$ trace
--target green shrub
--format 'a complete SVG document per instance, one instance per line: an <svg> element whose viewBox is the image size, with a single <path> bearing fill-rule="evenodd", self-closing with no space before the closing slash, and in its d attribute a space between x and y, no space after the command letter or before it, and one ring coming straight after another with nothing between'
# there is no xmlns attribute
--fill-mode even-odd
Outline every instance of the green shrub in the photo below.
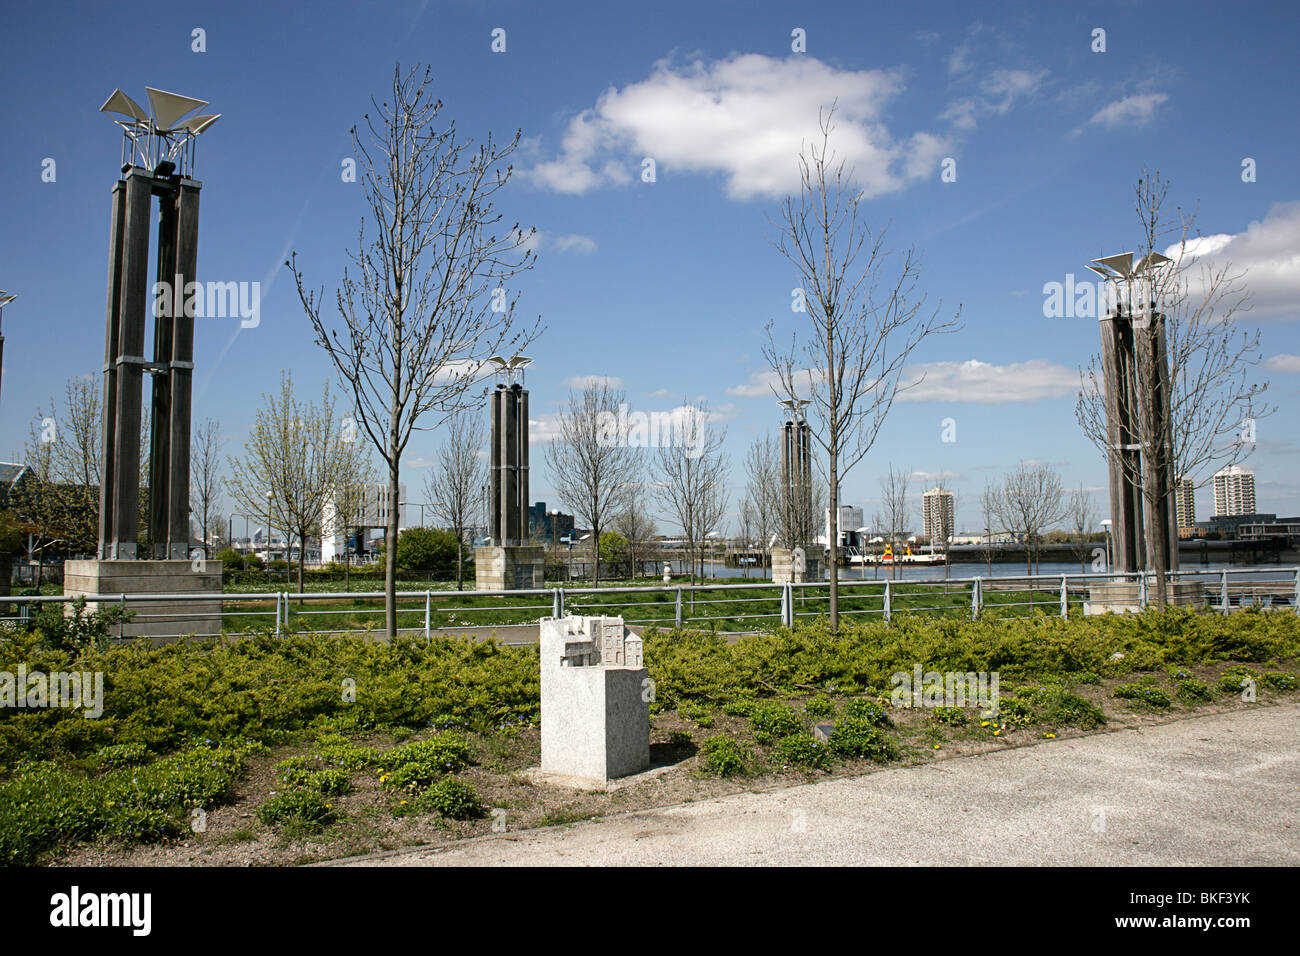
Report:
<svg viewBox="0 0 1300 956"><path fill-rule="evenodd" d="M223 569L223 573L228 574L244 570L245 566L245 557L231 547L223 550L216 555L216 559L221 563Z"/></svg>
<svg viewBox="0 0 1300 956"><path fill-rule="evenodd" d="M691 744L693 739L691 733L687 731L671 731L668 737L668 745L675 747L685 747Z"/></svg>
<svg viewBox="0 0 1300 956"><path fill-rule="evenodd" d="M1067 691L1062 685L1052 684L1032 691L1028 697L1033 706L1028 719L1022 722L1040 722L1058 726L1069 725L1088 730L1105 723L1105 715L1101 709L1085 699Z"/></svg>
<svg viewBox="0 0 1300 956"><path fill-rule="evenodd" d="M427 789L419 799L420 805L451 819L465 820L478 818L484 815L485 811L478 799L474 789L469 783L457 780L452 775L447 775Z"/></svg>
<svg viewBox="0 0 1300 956"><path fill-rule="evenodd" d="M748 717L753 708L758 704L753 698L741 697L728 701L723 707L723 712L731 716Z"/></svg>
<svg viewBox="0 0 1300 956"><path fill-rule="evenodd" d="M150 755L148 749L141 743L125 743L115 744L100 748L96 755L96 761L102 768L108 769L139 766L149 761Z"/></svg>
<svg viewBox="0 0 1300 956"><path fill-rule="evenodd" d="M828 696L820 694L810 698L805 702L804 711L807 716L814 719L832 718L836 713L836 707L834 703Z"/></svg>
<svg viewBox="0 0 1300 956"><path fill-rule="evenodd" d="M379 760L381 766L392 768L380 774L381 783L387 788L412 792L422 791L449 773L453 774L466 768L470 762L470 754L467 742L462 738L449 735L444 735L395 747L382 754Z"/></svg>
<svg viewBox="0 0 1300 956"><path fill-rule="evenodd" d="M1241 694L1245 689L1246 681L1257 682L1259 677L1255 672L1241 666L1237 665L1225 669L1216 682L1216 686L1220 693L1227 694Z"/></svg>
<svg viewBox="0 0 1300 956"><path fill-rule="evenodd" d="M680 716L695 723L698 728L705 729L712 727L715 722L712 713L706 706L699 704L687 704L679 710Z"/></svg>
<svg viewBox="0 0 1300 956"><path fill-rule="evenodd" d="M299 829L305 832L313 832L323 828L336 820L340 815L321 793L315 790L296 788L276 794L261 805L257 812L259 818L264 824Z"/></svg>
<svg viewBox="0 0 1300 956"><path fill-rule="evenodd" d="M1025 726L1032 723L1037 719L1037 715L1029 701L1013 697L1000 697L997 704L998 708L996 717L1003 722L1012 726Z"/></svg>
<svg viewBox="0 0 1300 956"><path fill-rule="evenodd" d="M879 701L867 698L859 698L848 701L843 708L843 715L847 718L864 720L877 727L884 728L892 726L892 722L886 709Z"/></svg>
<svg viewBox="0 0 1300 956"><path fill-rule="evenodd" d="M275 768L282 785L288 787L301 787L315 790L326 795L341 795L350 792L352 785L349 771L341 767L322 766L320 759L310 755L304 755L281 761Z"/></svg>
<svg viewBox="0 0 1300 956"><path fill-rule="evenodd" d="M829 749L819 744L810 734L794 734L782 738L778 741L777 750L783 761L791 765L815 769L828 769L831 765L831 753Z"/></svg>
<svg viewBox="0 0 1300 956"><path fill-rule="evenodd" d="M1280 691L1287 692L1296 690L1297 686L1297 680L1295 675L1283 672L1266 672L1261 675L1262 682L1271 688Z"/></svg>
<svg viewBox="0 0 1300 956"><path fill-rule="evenodd" d="M750 769L750 753L742 744L730 737L719 735L705 739L702 749L703 753L703 766L709 772L717 776L724 777L747 774Z"/></svg>
<svg viewBox="0 0 1300 956"><path fill-rule="evenodd" d="M1167 692L1146 682L1140 681L1117 686L1112 693L1114 697L1130 701L1137 705L1155 708L1169 708L1172 702Z"/></svg>
<svg viewBox="0 0 1300 956"><path fill-rule="evenodd" d="M939 706L932 709L931 716L934 721L951 726L960 726L966 723L968 717L961 708L955 707Z"/></svg>
<svg viewBox="0 0 1300 956"><path fill-rule="evenodd" d="M760 743L767 744L778 738L787 736L803 730L803 725L799 716L787 706L776 702L763 702L751 708L748 716L753 726L755 739Z"/></svg>
<svg viewBox="0 0 1300 956"><path fill-rule="evenodd" d="M869 717L845 717L838 722L829 740L829 748L843 757L869 759L881 762L896 759L898 754L895 744L883 730Z"/></svg>
<svg viewBox="0 0 1300 956"><path fill-rule="evenodd" d="M1209 687L1203 682L1194 678L1189 677L1185 679L1175 681L1176 694L1182 700L1187 703L1193 704L1211 700L1213 696Z"/></svg>

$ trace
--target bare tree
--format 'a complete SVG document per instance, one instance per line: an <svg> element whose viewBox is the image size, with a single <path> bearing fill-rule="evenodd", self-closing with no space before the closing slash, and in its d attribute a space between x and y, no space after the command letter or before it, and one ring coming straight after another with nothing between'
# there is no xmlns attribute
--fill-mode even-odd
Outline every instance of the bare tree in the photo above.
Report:
<svg viewBox="0 0 1300 956"><path fill-rule="evenodd" d="M840 482L871 448L897 395L921 381L901 382L905 363L915 348L929 335L956 330L960 309L951 321L939 321L937 311L923 315L924 298L916 293L921 269L916 252L908 249L897 269L891 271L884 230L874 232L861 220L862 193L841 161L837 162L829 147L834 107L820 118L821 142L805 148L800 157L801 195L784 200L775 245L793 266L799 281L798 293L808 319L804 339L793 333L788 347L777 346L775 324L770 322L764 355L779 381L779 398L811 398L816 438L827 454L827 487L831 514L838 513ZM829 547L831 630L838 630L838 548Z"/></svg>
<svg viewBox="0 0 1300 956"><path fill-rule="evenodd" d="M482 423L481 409L460 410L448 420L444 443L439 451L437 462L425 478L425 495L433 507L433 512L455 534L457 541L457 590L463 589L464 550L467 536L481 517L484 503L482 489L487 479L487 469L483 454L488 444L487 432Z"/></svg>
<svg viewBox="0 0 1300 956"><path fill-rule="evenodd" d="M639 483L630 490L627 506L615 517L612 525L613 529L622 535L628 542L628 554L634 578L641 569L656 531L656 527L645 507L646 487Z"/></svg>
<svg viewBox="0 0 1300 956"><path fill-rule="evenodd" d="M32 476L15 500L38 531L38 535L59 541L66 552L93 552L97 547L99 510L101 403L99 389L90 377L77 377L66 380L62 405L52 398L47 409L37 408L35 421L30 425L25 457Z"/></svg>
<svg viewBox="0 0 1300 956"><path fill-rule="evenodd" d="M1173 565L1173 556L1164 553L1165 536L1154 531L1162 496L1172 490L1159 488L1152 477L1157 470L1169 473L1172 482L1183 477L1199 488L1212 480L1213 470L1240 462L1254 447L1254 422L1277 410L1260 399L1268 384L1255 378L1262 359L1259 329L1242 329L1234 317L1250 308L1242 273L1226 262L1216 267L1196 264L1195 211L1168 210L1169 182L1145 169L1135 188L1135 211L1141 227L1139 253L1145 258L1153 253L1168 254L1171 260L1136 277L1135 307L1149 302L1156 313L1164 314L1163 333L1167 352L1169 395L1144 397L1139 406L1146 425L1140 456L1118 458L1127 477L1142 486L1145 522L1146 567L1156 573L1156 603L1162 607L1167 601L1165 574ZM1076 408L1076 417L1088 438L1110 459L1105 390L1099 357L1094 356L1088 369L1081 371L1082 385ZM1159 381L1158 370L1148 367L1160 351L1154 346L1163 328L1155 323L1134 324L1139 360L1139 381ZM1172 449L1150 439L1164 430L1160 417L1167 415Z"/></svg>
<svg viewBox="0 0 1300 956"><path fill-rule="evenodd" d="M891 577L896 579L899 560L898 551L893 551L895 544L908 529L910 516L908 499L911 476L911 469L905 468L896 472L891 463L886 474L881 480L881 510L876 516L873 523L880 529L887 532L889 546L893 552L893 560L891 568Z"/></svg>
<svg viewBox="0 0 1300 956"><path fill-rule="evenodd" d="M219 511L222 483L220 472L222 449L224 441L220 433L221 427L218 421L208 418L195 430L191 451L191 480L190 484L191 512L198 520L205 559L209 556L209 536L210 524Z"/></svg>
<svg viewBox="0 0 1300 956"><path fill-rule="evenodd" d="M428 413L444 417L473 403L467 397L489 356L520 351L539 333L539 324L520 330L514 323L515 298L508 297L503 282L533 266L530 236L515 225L503 230L493 197L509 180L513 167L504 165L517 147L521 133L499 146L490 135L481 145L459 137L454 124L434 128L443 105L429 94L430 71L402 73L399 66L394 73L391 102L373 103L377 116L365 115L369 143L351 129L366 202L374 220L374 236L368 240L363 223L355 252L335 296L341 331L325 318L325 293L309 293L294 256L289 265L318 344L328 352L343 387L350 392L355 416L386 467L388 486L385 583L387 632L396 636L396 572L401 458L414 432Z"/></svg>
<svg viewBox="0 0 1300 956"><path fill-rule="evenodd" d="M641 460L631 445L624 418L619 416L620 406L625 406L625 392L611 387L606 379L594 379L579 392L570 391L566 405L557 416L555 438L547 447L546 458L554 486L562 502L573 510L576 518L590 527L593 559L592 584L599 585L598 543L602 529L627 507L640 478Z"/></svg>
<svg viewBox="0 0 1300 956"><path fill-rule="evenodd" d="M1021 463L1016 470L1007 475L1001 488L996 492L993 503L993 515L1002 529L1021 536L1026 550L1027 574L1032 575L1041 537L1045 530L1065 518L1067 511L1063 488L1059 474L1050 465Z"/></svg>
<svg viewBox="0 0 1300 956"><path fill-rule="evenodd" d="M264 396L265 406L256 412L242 459L228 458L231 494L251 515L263 511L289 536L299 537L298 586L300 594L304 585L305 557L309 538L324 536L327 505L336 486L338 461L344 457L334 425L334 401L327 386L323 389L321 405L299 401L294 394L291 375L284 371L279 395Z"/></svg>
<svg viewBox="0 0 1300 956"><path fill-rule="evenodd" d="M1072 536L1072 550L1081 564L1081 571L1087 573L1087 561L1092 551L1091 532L1096 515L1091 495L1081 485L1070 493L1067 509Z"/></svg>
<svg viewBox="0 0 1300 956"><path fill-rule="evenodd" d="M727 429L713 425L707 405L694 405L684 402L676 419L676 432L671 442L661 442L656 454L653 467L660 502L682 531L691 565L691 583L695 584L695 561L698 556L703 574L704 545L708 536L717 530L729 504L726 486L728 462L722 451Z"/></svg>
<svg viewBox="0 0 1300 956"><path fill-rule="evenodd" d="M742 515L750 537L754 540L766 566L774 540L780 535L781 513L780 469L776 440L768 433L752 441L743 464L747 480L742 506Z"/></svg>
<svg viewBox="0 0 1300 956"><path fill-rule="evenodd" d="M986 481L985 486L980 497L980 511L985 533L983 538L982 551L985 559L988 576L992 576L992 561L995 550L992 536L999 531L997 512L998 488Z"/></svg>

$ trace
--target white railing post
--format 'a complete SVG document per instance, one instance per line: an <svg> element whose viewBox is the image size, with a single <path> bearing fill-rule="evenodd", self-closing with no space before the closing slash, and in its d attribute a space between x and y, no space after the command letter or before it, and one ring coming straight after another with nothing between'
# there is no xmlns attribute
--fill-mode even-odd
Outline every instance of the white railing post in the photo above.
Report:
<svg viewBox="0 0 1300 956"><path fill-rule="evenodd" d="M1297 568L1295 576L1295 582L1293 596L1293 602L1294 612L1300 616L1300 568Z"/></svg>
<svg viewBox="0 0 1300 956"><path fill-rule="evenodd" d="M679 585L676 589L675 620L676 627L681 628L683 625L683 594L682 589Z"/></svg>
<svg viewBox="0 0 1300 956"><path fill-rule="evenodd" d="M431 592L426 589L426 597L424 621L424 628L426 641L431 640Z"/></svg>
<svg viewBox="0 0 1300 956"><path fill-rule="evenodd" d="M1147 576L1145 571L1139 573L1139 604L1140 608L1145 609L1148 603Z"/></svg>
<svg viewBox="0 0 1300 956"><path fill-rule="evenodd" d="M1062 575L1060 587L1060 616L1064 619L1068 618L1068 600L1067 579L1067 575Z"/></svg>
<svg viewBox="0 0 1300 956"><path fill-rule="evenodd" d="M976 577L973 582L972 589L972 621L978 621L982 608L982 578Z"/></svg>
<svg viewBox="0 0 1300 956"><path fill-rule="evenodd" d="M793 630L795 620L793 594L793 588L791 583L787 582L782 585L781 596L781 617L782 625Z"/></svg>
<svg viewBox="0 0 1300 956"><path fill-rule="evenodd" d="M888 623L892 618L892 596L891 581L887 579L885 583L883 611L884 619Z"/></svg>
<svg viewBox="0 0 1300 956"><path fill-rule="evenodd" d="M276 591L275 620L275 637L279 638L281 635L281 615L282 595L280 591Z"/></svg>
<svg viewBox="0 0 1300 956"><path fill-rule="evenodd" d="M1229 602L1228 579L1227 569L1226 568L1221 571L1221 585L1220 589L1221 613L1226 616L1229 612Z"/></svg>

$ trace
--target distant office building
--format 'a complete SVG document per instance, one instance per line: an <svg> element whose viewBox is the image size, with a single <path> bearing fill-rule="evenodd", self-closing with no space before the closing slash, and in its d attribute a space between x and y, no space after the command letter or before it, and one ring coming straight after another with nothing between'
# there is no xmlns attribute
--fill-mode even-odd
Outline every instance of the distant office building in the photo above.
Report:
<svg viewBox="0 0 1300 956"><path fill-rule="evenodd" d="M829 507L825 511L826 542L832 541L832 535L836 535L840 546L856 546L859 528L863 527L863 513L861 508L841 504L838 509L838 521L833 532L831 526L831 513Z"/></svg>
<svg viewBox="0 0 1300 956"><path fill-rule="evenodd" d="M323 525L331 531L321 539L321 562L341 560L347 551L362 556L372 549L372 533L373 529L387 529L389 514L389 489L386 483L366 485L362 490L362 496L357 515L343 527L337 516L333 500L327 500L323 516ZM399 533L406 528L405 508L399 504L397 519ZM399 487L399 502L406 502L406 486L402 483Z"/></svg>
<svg viewBox="0 0 1300 956"><path fill-rule="evenodd" d="M954 525L954 496L952 492L937 487L923 494L923 534L932 545L945 543L953 533Z"/></svg>
<svg viewBox="0 0 1300 956"><path fill-rule="evenodd" d="M574 530L575 519L573 515L556 512L555 514L549 513L545 502L536 502L528 508L528 526L530 539L547 543L571 536Z"/></svg>
<svg viewBox="0 0 1300 956"><path fill-rule="evenodd" d="M1214 497L1214 517L1252 514L1256 513L1255 479L1252 470L1233 465L1220 470L1213 475Z"/></svg>
<svg viewBox="0 0 1300 956"><path fill-rule="evenodd" d="M1196 536L1196 522L1194 496L1195 487L1191 479L1181 478L1177 481L1175 489L1178 533L1180 538L1192 538Z"/></svg>

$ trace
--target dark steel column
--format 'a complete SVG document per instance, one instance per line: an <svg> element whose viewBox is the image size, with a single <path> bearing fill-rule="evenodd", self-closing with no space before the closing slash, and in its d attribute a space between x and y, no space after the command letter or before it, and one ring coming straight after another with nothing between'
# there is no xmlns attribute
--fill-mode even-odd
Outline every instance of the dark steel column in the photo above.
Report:
<svg viewBox="0 0 1300 956"><path fill-rule="evenodd" d="M167 542L166 556L175 559L188 557L190 537L190 505L189 501L194 327L193 315L184 307L186 285L196 280L199 200L201 183L183 178L179 185L176 196L174 256L177 294L182 306L172 318L171 350L169 356L159 355L157 361L167 361L166 376L169 380L170 417L166 425L169 430L168 444L170 455L166 490ZM154 427L159 430L165 426L156 420Z"/></svg>
<svg viewBox="0 0 1300 956"><path fill-rule="evenodd" d="M150 436L148 529L151 557L158 559L167 558L168 522L167 503L171 462L170 443L170 424L172 402L170 377L164 371L171 355L175 304L181 300L178 291L172 287L176 271L176 189L169 181L160 179L155 186L159 199L157 265L157 282L165 289L171 289L171 295L157 294L151 297L151 314L154 324L153 363L157 366L152 371L151 432Z"/></svg>
<svg viewBox="0 0 1300 956"><path fill-rule="evenodd" d="M101 468L98 558L111 558L110 547L115 538L114 509L115 500L114 493L117 463L115 446L118 378L116 365L120 324L121 294L124 246L126 183L120 179L113 187L112 200L106 327L106 339L101 410Z"/></svg>
<svg viewBox="0 0 1300 956"><path fill-rule="evenodd" d="M527 517L529 506L529 472L528 391L517 385L518 390L518 483L519 541L521 545L528 543L529 533Z"/></svg>
<svg viewBox="0 0 1300 956"><path fill-rule="evenodd" d="M136 557L139 522L139 499L140 433L143 351L146 311L150 306L148 278L151 200L153 177L145 170L134 166L126 174L125 219L121 292L119 303L114 433L112 437L114 468L112 487L112 521L108 543L111 558L132 559Z"/></svg>
<svg viewBox="0 0 1300 956"><path fill-rule="evenodd" d="M503 449L502 444L504 404L504 388L500 386L492 391L490 403L490 444L489 513L488 517L490 541L496 547L504 544L504 532L502 520L502 485Z"/></svg>

